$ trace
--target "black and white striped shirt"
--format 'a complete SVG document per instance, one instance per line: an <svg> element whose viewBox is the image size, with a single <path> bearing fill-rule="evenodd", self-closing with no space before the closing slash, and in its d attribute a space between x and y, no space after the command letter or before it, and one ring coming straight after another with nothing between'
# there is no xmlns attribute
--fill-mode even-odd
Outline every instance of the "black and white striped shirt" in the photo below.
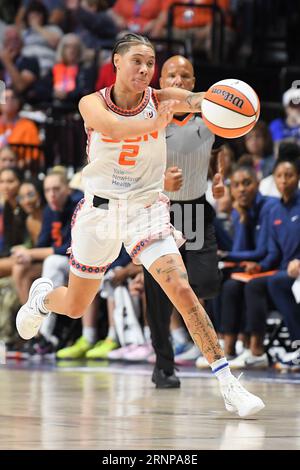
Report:
<svg viewBox="0 0 300 470"><path fill-rule="evenodd" d="M207 187L207 177L212 148L216 137L211 132L206 126L200 116L196 114L189 114L181 120L174 118L168 126L166 130L167 154L167 167L177 166L182 169L183 175L183 184L180 190L175 192L166 192L167 196L173 201L181 201L197 199L205 194Z"/></svg>

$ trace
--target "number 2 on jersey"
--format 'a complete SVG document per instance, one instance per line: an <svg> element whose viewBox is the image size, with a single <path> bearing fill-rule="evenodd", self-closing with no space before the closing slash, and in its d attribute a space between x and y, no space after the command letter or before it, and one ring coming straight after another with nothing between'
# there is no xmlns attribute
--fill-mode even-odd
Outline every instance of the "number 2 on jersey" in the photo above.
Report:
<svg viewBox="0 0 300 470"><path fill-rule="evenodd" d="M122 150L119 157L119 163L120 165L133 166L136 164L136 158L138 155L140 147L139 145L130 145L125 144L122 146Z"/></svg>

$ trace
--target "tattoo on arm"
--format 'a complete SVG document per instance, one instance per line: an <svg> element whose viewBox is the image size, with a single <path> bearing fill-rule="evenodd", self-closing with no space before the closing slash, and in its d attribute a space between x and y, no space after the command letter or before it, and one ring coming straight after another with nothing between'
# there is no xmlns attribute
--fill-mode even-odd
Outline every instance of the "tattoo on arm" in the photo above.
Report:
<svg viewBox="0 0 300 470"><path fill-rule="evenodd" d="M198 93L190 93L186 98L185 100L187 104L191 111L197 111L201 112L201 106L202 96Z"/></svg>

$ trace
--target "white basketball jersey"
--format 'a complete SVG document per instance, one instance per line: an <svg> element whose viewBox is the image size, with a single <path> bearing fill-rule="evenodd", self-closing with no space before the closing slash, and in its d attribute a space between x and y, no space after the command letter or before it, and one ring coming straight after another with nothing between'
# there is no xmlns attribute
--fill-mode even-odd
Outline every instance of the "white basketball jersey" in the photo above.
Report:
<svg viewBox="0 0 300 470"><path fill-rule="evenodd" d="M109 199L131 199L163 191L163 177L166 166L166 153L165 130L156 131L142 136L121 140L117 140L88 128L87 151L88 163L83 172L83 182L85 190L89 193ZM148 87L141 102L135 109L124 110L115 105L111 98L112 86L99 91L106 103L108 111L115 115L118 120L131 120L133 129L136 120L155 118L157 114L157 100L154 89Z"/></svg>

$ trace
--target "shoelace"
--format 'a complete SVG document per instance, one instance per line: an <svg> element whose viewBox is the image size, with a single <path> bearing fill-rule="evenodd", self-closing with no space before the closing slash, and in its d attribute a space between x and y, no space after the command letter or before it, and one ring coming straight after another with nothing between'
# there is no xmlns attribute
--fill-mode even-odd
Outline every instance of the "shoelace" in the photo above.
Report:
<svg viewBox="0 0 300 470"><path fill-rule="evenodd" d="M243 372L241 372L238 377L236 382L232 384L231 390L234 390L235 387L237 387L239 392L241 392L245 398L246 396L248 399L251 394L243 387L239 381L243 374Z"/></svg>

